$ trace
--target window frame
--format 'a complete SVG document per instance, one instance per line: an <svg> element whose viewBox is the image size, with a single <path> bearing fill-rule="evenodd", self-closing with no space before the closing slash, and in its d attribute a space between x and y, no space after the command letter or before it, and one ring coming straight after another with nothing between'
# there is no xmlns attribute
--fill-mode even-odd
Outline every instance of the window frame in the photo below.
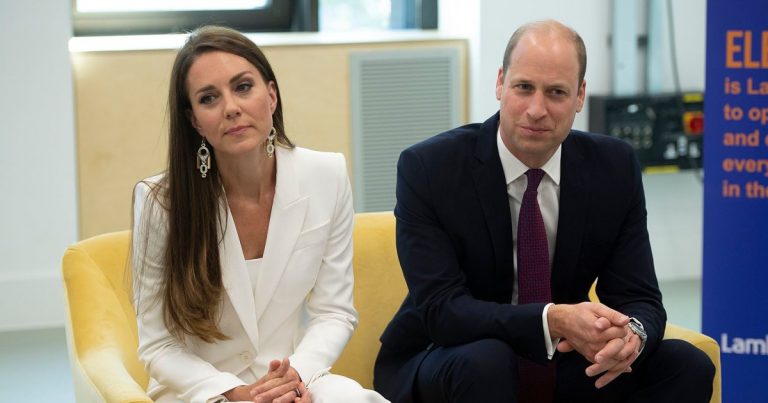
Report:
<svg viewBox="0 0 768 403"><path fill-rule="evenodd" d="M182 33L191 31L203 25L210 24L224 25L245 32L318 31L318 0L273 0L264 8L245 10L201 10L179 11L156 11L136 12L132 11L116 12L77 12L76 0L72 0L73 36L137 35Z"/></svg>
<svg viewBox="0 0 768 403"><path fill-rule="evenodd" d="M393 29L421 29L425 30L438 28L438 0L391 0L392 8L393 11L391 21L391 25Z"/></svg>

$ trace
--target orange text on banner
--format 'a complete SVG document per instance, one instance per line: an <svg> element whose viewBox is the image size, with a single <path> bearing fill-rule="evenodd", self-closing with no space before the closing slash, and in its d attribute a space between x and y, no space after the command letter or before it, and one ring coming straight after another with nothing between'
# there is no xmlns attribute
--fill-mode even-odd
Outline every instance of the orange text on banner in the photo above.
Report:
<svg viewBox="0 0 768 403"><path fill-rule="evenodd" d="M768 31L754 32L756 38L759 51L759 59L753 58L753 31L747 30L728 30L726 33L726 68L768 69Z"/></svg>

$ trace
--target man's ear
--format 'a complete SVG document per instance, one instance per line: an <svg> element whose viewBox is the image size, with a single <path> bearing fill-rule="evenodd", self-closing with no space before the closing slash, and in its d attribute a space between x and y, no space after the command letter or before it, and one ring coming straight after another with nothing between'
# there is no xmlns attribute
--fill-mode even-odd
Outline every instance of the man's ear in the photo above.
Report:
<svg viewBox="0 0 768 403"><path fill-rule="evenodd" d="M582 80L582 82L578 89L577 100L578 104L577 105L577 110L576 108L577 113L581 111L583 107L585 98L586 90L586 80Z"/></svg>
<svg viewBox="0 0 768 403"><path fill-rule="evenodd" d="M501 95L504 84L504 74L503 67L499 67L496 85L496 96L497 100L501 100Z"/></svg>

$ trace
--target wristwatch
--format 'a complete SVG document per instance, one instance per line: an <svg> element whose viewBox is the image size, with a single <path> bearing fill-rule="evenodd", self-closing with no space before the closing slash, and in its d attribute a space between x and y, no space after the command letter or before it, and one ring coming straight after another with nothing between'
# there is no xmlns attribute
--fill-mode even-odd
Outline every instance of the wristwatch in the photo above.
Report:
<svg viewBox="0 0 768 403"><path fill-rule="evenodd" d="M637 319L630 316L628 325L629 329L639 337L641 341L641 346L638 352L641 353L645 346L647 339L647 334L641 322Z"/></svg>

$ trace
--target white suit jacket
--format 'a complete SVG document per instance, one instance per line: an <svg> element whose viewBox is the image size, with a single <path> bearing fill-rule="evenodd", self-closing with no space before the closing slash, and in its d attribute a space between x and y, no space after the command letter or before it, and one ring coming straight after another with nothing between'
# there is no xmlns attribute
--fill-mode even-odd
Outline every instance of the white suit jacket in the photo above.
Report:
<svg viewBox="0 0 768 403"><path fill-rule="evenodd" d="M252 288L235 225L225 201L220 213L226 215L226 226L221 231L220 257L225 294L221 305L220 330L231 339L209 344L195 337L187 337L182 342L170 335L163 321L162 302L158 292L163 270L161 265L167 231L166 213L149 193L149 183L158 182L160 175L138 183L134 192L134 266L137 272L134 282L134 305L137 311L140 359L144 362L151 379L148 392L152 398L171 395L185 401L204 402L236 386L252 382L266 373L269 361L287 356L306 384L327 372L341 353L357 324L357 314L353 306L352 241L353 215L351 191L342 154L323 153L300 148L286 149L278 147L276 152L277 164L276 188L261 269L261 281Z"/></svg>

